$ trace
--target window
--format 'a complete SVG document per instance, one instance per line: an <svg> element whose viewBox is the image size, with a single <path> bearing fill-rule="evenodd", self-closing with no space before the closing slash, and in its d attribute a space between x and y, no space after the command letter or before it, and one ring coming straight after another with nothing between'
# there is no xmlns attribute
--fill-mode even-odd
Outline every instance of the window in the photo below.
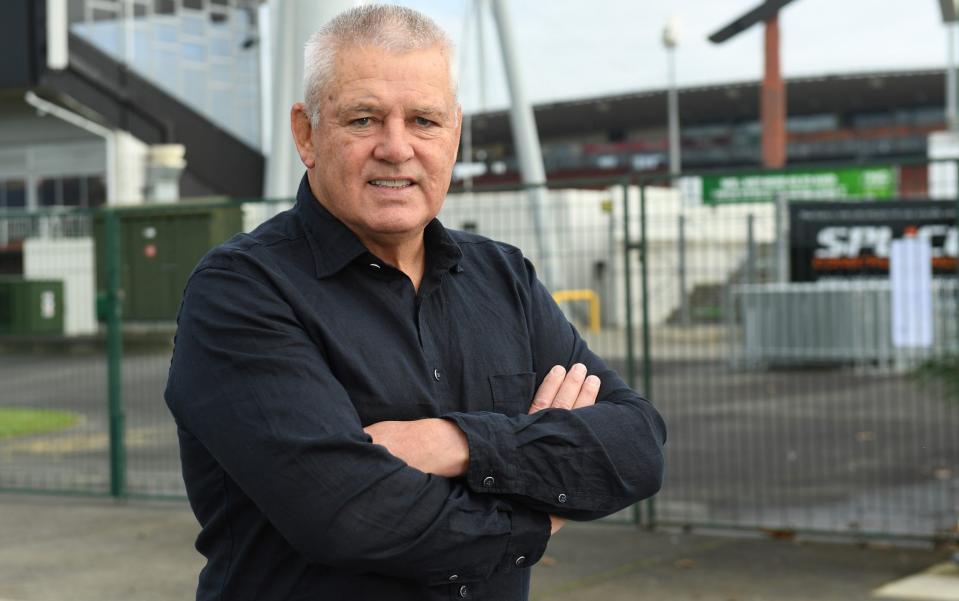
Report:
<svg viewBox="0 0 959 601"><path fill-rule="evenodd" d="M56 206L58 202L59 181L56 179L46 178L38 181L38 188L37 192L38 206L43 207L49 207Z"/></svg>
<svg viewBox="0 0 959 601"><path fill-rule="evenodd" d="M37 188L38 207L42 208L57 207L71 207L88 208L102 206L106 201L106 194L105 177L101 175L88 176L82 175L66 175L55 178L45 178L38 181ZM21 181L18 195L14 193L13 197L23 204L24 188Z"/></svg>
<svg viewBox="0 0 959 601"><path fill-rule="evenodd" d="M26 186L24 180L10 180L4 181L0 180L0 209L6 209L21 210L26 208Z"/></svg>
<svg viewBox="0 0 959 601"><path fill-rule="evenodd" d="M86 179L87 193L87 206L92 208L101 206L106 203L106 184L104 176L88 176Z"/></svg>
<svg viewBox="0 0 959 601"><path fill-rule="evenodd" d="M155 13L160 14L173 14L175 11L175 5L174 0L156 0L154 5L154 9Z"/></svg>
<svg viewBox="0 0 959 601"><path fill-rule="evenodd" d="M85 187L85 180L78 177L66 177L61 180L61 204L64 206L78 207L82 206L85 199L85 190L80 189Z"/></svg>

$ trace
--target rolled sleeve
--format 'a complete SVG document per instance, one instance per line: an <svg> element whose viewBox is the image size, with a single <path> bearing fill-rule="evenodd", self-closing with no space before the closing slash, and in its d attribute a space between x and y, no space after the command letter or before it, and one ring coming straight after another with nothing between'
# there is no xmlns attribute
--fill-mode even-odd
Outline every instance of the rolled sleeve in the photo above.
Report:
<svg viewBox="0 0 959 601"><path fill-rule="evenodd" d="M573 410L547 409L531 415L509 416L492 412L452 413L444 416L457 424L466 435L470 453L467 481L472 491L518 499L535 509L574 519L592 519L607 515L658 492L662 484L664 471L665 424L653 405L634 391L589 348L535 276L531 265L527 262L529 293L527 311L537 384L541 383L553 365L571 366L581 362L602 381L596 405Z"/></svg>

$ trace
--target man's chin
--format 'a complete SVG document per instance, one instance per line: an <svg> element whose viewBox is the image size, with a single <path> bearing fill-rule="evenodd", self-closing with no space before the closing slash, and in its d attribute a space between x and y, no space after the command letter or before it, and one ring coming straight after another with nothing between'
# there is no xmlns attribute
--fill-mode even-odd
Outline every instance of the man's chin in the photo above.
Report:
<svg viewBox="0 0 959 601"><path fill-rule="evenodd" d="M418 235L421 235L430 219L424 221L423 218L401 218L399 219L387 219L364 223L364 229L367 234L384 240L392 238L399 240L404 239Z"/></svg>

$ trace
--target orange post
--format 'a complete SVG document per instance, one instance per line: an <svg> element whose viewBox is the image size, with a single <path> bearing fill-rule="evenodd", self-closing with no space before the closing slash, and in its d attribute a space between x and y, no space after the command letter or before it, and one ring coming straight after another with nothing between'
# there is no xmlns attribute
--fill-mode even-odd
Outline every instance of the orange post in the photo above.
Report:
<svg viewBox="0 0 959 601"><path fill-rule="evenodd" d="M779 27L778 12L765 21L764 51L764 76L761 89L760 108L762 131L762 165L767 168L783 168L786 162L786 96L780 68L779 51Z"/></svg>

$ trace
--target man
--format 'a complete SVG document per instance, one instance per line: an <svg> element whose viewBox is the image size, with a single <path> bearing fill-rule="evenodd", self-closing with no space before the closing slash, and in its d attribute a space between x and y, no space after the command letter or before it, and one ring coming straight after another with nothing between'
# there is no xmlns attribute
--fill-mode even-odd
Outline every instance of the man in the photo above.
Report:
<svg viewBox="0 0 959 601"><path fill-rule="evenodd" d="M431 20L405 8L366 5L338 16L306 45L305 101L291 108L292 133L306 170L294 209L217 248L201 261L186 287L165 399L177 421L186 490L202 528L195 546L209 561L200 576L197 599L336 600L527 599L530 569L565 519L599 518L655 493L661 484L665 430L659 415L584 345L517 249L473 235L446 230L435 218L445 197L459 140L461 111L455 99L449 41Z"/></svg>

